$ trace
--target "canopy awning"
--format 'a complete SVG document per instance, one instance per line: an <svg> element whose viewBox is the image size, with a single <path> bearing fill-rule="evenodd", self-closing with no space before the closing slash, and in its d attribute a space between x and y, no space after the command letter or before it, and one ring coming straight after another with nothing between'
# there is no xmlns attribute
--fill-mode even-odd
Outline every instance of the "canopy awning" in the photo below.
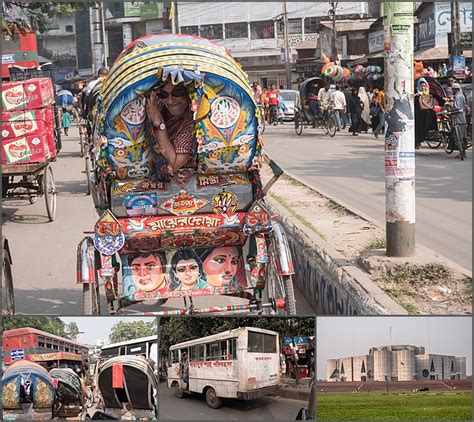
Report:
<svg viewBox="0 0 474 422"><path fill-rule="evenodd" d="M421 61L429 61L448 60L449 58L448 46L440 46L436 47L431 47L420 49L414 52L414 59ZM465 50L462 54L467 58L472 58L472 50Z"/></svg>

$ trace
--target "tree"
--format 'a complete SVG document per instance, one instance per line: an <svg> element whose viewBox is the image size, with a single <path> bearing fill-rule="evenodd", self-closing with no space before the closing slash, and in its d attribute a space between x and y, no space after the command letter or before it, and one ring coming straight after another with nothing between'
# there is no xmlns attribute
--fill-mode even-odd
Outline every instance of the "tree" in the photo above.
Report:
<svg viewBox="0 0 474 422"><path fill-rule="evenodd" d="M41 316L3 316L3 329L4 331L16 328L20 328L29 327L37 329L53 334L65 337L67 337L65 330L65 324L59 317Z"/></svg>
<svg viewBox="0 0 474 422"><path fill-rule="evenodd" d="M45 32L48 28L49 21L54 17L65 14L70 14L76 10L93 6L96 2L53 2L49 1L43 2L2 2L2 6L3 12L1 18L2 34L11 36L15 36L18 33L24 34L31 31Z"/></svg>
<svg viewBox="0 0 474 422"><path fill-rule="evenodd" d="M65 325L65 331L67 338L76 341L79 333L79 329L76 323L76 322L73 321Z"/></svg>
<svg viewBox="0 0 474 422"><path fill-rule="evenodd" d="M156 318L151 322L146 322L142 320L130 322L121 321L113 326L111 333L109 337L110 342L113 343L135 339L150 336L157 335Z"/></svg>

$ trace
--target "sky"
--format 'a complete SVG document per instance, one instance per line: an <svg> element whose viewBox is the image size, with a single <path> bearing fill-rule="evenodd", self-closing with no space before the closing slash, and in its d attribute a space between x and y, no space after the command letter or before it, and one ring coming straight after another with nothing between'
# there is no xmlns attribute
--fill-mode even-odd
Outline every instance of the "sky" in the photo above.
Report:
<svg viewBox="0 0 474 422"><path fill-rule="evenodd" d="M77 342L89 345L95 345L98 339L102 340L107 339L113 326L121 321L130 322L141 320L148 322L152 321L155 317L108 317L60 317L60 319L66 323L75 322L79 329L79 331L84 333L77 336Z"/></svg>
<svg viewBox="0 0 474 422"><path fill-rule="evenodd" d="M466 357L466 375L472 375L472 318L463 316L435 317L383 317L377 316L366 317L359 316L355 317L317 317L317 379L326 379L326 360L336 358L367 354L370 347L394 344L409 344L417 346L425 346L425 353L442 354Z"/></svg>

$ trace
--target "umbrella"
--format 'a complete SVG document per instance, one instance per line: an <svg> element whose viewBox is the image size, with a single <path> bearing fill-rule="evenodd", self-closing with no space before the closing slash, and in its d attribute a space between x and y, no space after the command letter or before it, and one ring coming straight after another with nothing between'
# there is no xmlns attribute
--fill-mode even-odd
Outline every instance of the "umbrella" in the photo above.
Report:
<svg viewBox="0 0 474 422"><path fill-rule="evenodd" d="M64 108L65 108L70 105L72 105L74 96L73 95L70 91L66 90L60 90L57 95L56 99L56 103L60 106Z"/></svg>

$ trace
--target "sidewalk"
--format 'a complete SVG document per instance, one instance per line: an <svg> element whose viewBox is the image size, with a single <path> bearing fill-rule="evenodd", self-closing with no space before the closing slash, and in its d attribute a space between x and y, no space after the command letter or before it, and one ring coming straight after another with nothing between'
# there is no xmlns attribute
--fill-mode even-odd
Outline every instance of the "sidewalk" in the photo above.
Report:
<svg viewBox="0 0 474 422"><path fill-rule="evenodd" d="M280 392L278 395L283 398L293 399L296 400L309 401L310 388L310 384L311 378L303 378L299 380L299 385L296 385L296 380L287 378L282 378L282 387Z"/></svg>

